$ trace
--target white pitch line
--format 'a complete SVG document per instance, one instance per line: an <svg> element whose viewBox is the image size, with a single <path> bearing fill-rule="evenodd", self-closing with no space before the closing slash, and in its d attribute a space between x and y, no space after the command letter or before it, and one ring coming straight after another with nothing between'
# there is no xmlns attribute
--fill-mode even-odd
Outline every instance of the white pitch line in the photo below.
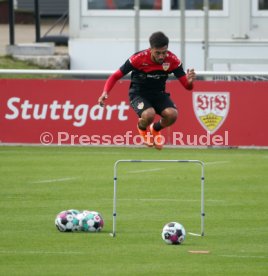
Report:
<svg viewBox="0 0 268 276"><path fill-rule="evenodd" d="M118 201L153 201L155 202L160 201L177 202L198 202L201 200L196 200L188 199L190 200L184 199L179 199L163 198L140 198L136 199L132 198L133 199L129 198L119 198Z"/></svg>
<svg viewBox="0 0 268 276"><path fill-rule="evenodd" d="M200 199L187 199L163 198L119 198L116 200L121 202L128 201L132 201L149 202L200 202ZM226 202L225 200L218 200L208 199L207 198L206 203L210 204L208 203L215 204L213 205L214 207L216 203L222 204ZM96 199L96 201L101 201L99 202L106 201L112 201L112 198L104 198L100 199Z"/></svg>
<svg viewBox="0 0 268 276"><path fill-rule="evenodd" d="M68 255L77 254L85 254L85 252L81 252L67 251L57 251L59 252L53 251L55 252L51 251L16 251L18 250L12 251L8 251L8 250L6 251L0 251L0 254L64 254Z"/></svg>
<svg viewBox="0 0 268 276"><path fill-rule="evenodd" d="M188 234L193 236L197 236L201 237L201 234L194 233L190 232L188 232Z"/></svg>
<svg viewBox="0 0 268 276"><path fill-rule="evenodd" d="M118 201L161 201L178 202L200 202L200 199L182 199L162 198L118 198ZM222 203L226 202L225 200L221 200L207 199L206 202L213 202L217 203L218 202ZM110 199L101 199L104 200L112 200Z"/></svg>
<svg viewBox="0 0 268 276"><path fill-rule="evenodd" d="M127 173L141 173L146 172L159 171L164 169L162 168L152 168L154 169L140 170L130 171Z"/></svg>
<svg viewBox="0 0 268 276"><path fill-rule="evenodd" d="M230 163L230 161L213 161L211 162L205 162L205 165L212 165L223 164Z"/></svg>
<svg viewBox="0 0 268 276"><path fill-rule="evenodd" d="M268 259L268 256L260 256L248 255L250 256L242 255L218 255L221 257L236 258L249 258L264 259Z"/></svg>
<svg viewBox="0 0 268 276"><path fill-rule="evenodd" d="M65 178L51 179L36 181L30 183L33 183L35 184L46 183L60 182L69 181L77 178L75 177L68 177L70 178Z"/></svg>

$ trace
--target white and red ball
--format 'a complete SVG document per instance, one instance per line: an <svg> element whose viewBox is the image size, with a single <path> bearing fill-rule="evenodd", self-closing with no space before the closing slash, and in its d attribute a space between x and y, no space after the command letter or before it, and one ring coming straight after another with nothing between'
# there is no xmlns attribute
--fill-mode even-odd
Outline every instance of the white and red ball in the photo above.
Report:
<svg viewBox="0 0 268 276"><path fill-rule="evenodd" d="M71 210L66 210L61 212L57 215L55 220L55 224L57 228L60 232L74 232L79 230L79 221L77 217L77 213L78 215L79 211L73 209Z"/></svg>
<svg viewBox="0 0 268 276"><path fill-rule="evenodd" d="M169 222L171 223L167 223L163 228L162 233L162 239L168 244L172 244L177 245L182 244L185 240L186 236L186 232L184 226L181 224L177 222Z"/></svg>
<svg viewBox="0 0 268 276"><path fill-rule="evenodd" d="M98 232L102 230L104 226L104 221L102 215L98 212L85 210L80 213L83 215L79 215L79 224L80 230L87 232Z"/></svg>

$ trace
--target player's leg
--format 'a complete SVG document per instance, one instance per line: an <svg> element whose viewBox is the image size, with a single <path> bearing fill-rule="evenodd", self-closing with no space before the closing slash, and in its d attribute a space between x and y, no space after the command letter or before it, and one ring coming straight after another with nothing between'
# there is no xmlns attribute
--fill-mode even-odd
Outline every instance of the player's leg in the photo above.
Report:
<svg viewBox="0 0 268 276"><path fill-rule="evenodd" d="M146 130L149 125L154 121L154 118L156 114L155 110L151 107L149 108L148 108L141 113L138 123L138 127L143 130Z"/></svg>
<svg viewBox="0 0 268 276"><path fill-rule="evenodd" d="M154 136L154 140L155 148L160 149L162 149L164 143L164 139L160 132L162 129L171 125L175 122L178 116L178 112L175 105L171 99L170 98L168 93L163 93L157 100L154 104L156 111L161 117L161 119L157 122L151 124L150 127L150 131L153 136Z"/></svg>
<svg viewBox="0 0 268 276"><path fill-rule="evenodd" d="M148 127L154 120L156 113L153 107L151 106L150 102L140 96L135 96L130 99L131 108L132 107L138 116L139 118L138 122L137 127L139 133L142 137L144 143L148 146L153 146L153 143L152 138L150 134L147 129Z"/></svg>
<svg viewBox="0 0 268 276"><path fill-rule="evenodd" d="M155 111L153 108L148 108L142 112L141 116L138 121L137 128L140 135L142 136L144 144L150 147L152 147L154 144L153 137L147 129L150 124L154 121Z"/></svg>
<svg viewBox="0 0 268 276"><path fill-rule="evenodd" d="M165 109L161 112L161 117L162 117L159 122L159 126L156 122L156 124L155 128L160 130L173 124L176 122L178 115L178 110L173 107L169 107Z"/></svg>

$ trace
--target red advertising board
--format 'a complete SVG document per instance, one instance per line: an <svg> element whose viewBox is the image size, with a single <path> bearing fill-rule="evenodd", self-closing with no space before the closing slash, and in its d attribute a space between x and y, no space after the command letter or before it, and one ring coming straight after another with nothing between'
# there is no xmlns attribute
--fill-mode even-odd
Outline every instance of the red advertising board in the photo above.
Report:
<svg viewBox="0 0 268 276"><path fill-rule="evenodd" d="M96 103L104 85L105 80L0 80L0 143L25 143L48 144L115 145L142 144L136 130L137 116L129 105L128 96L129 80L119 81L113 89L105 107L101 107ZM268 146L268 110L266 106L268 102L268 82L258 82L196 81L193 92L185 90L177 80L167 82L167 89L179 109L179 117L175 124L162 132L166 144L182 146Z"/></svg>

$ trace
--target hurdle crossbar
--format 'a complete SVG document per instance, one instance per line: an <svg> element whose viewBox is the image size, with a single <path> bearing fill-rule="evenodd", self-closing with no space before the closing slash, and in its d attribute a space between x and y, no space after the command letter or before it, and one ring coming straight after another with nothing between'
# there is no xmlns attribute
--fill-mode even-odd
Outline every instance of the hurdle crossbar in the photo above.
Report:
<svg viewBox="0 0 268 276"><path fill-rule="evenodd" d="M199 160L144 160L140 159L142 160L117 160L114 164L114 179L113 177L114 185L113 206L113 227L111 235L113 237L117 236L116 235L116 215L117 217L116 209L117 189L117 184L118 176L117 178L118 172L117 174L118 169L118 165L121 163L132 163L130 162L137 163L195 163L200 165L201 167L201 234L196 234L199 236L204 236L204 219L205 215L204 204L204 191L205 177L204 162L203 162Z"/></svg>

